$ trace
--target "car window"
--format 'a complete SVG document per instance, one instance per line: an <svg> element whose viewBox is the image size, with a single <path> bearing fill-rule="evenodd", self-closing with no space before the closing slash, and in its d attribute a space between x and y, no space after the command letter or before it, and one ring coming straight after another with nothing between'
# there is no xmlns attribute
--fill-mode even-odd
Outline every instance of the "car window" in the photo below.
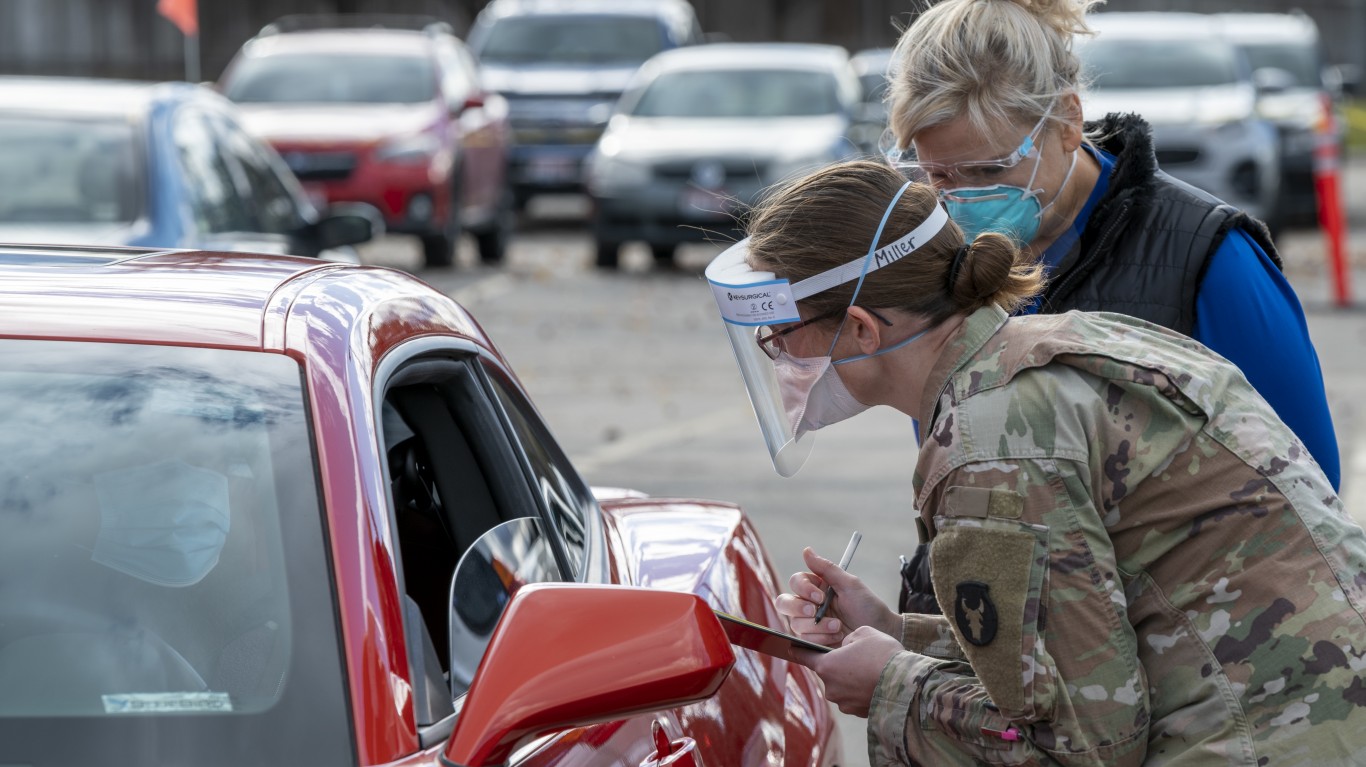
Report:
<svg viewBox="0 0 1366 767"><path fill-rule="evenodd" d="M198 110L182 109L172 123L173 138L182 172L185 194L199 230L208 233L259 231L256 221L239 191L237 181L224 148L207 115Z"/></svg>
<svg viewBox="0 0 1366 767"><path fill-rule="evenodd" d="M321 758L330 763L354 763L329 564L299 364L280 354L122 344L1 341L0 404L8 415L0 440L6 459L0 465L0 737L6 761L36 764L92 763L106 759L111 742L128 749L129 763L285 765Z"/></svg>
<svg viewBox="0 0 1366 767"><path fill-rule="evenodd" d="M431 60L419 50L411 54L336 53L282 54L247 58L235 67L225 92L231 100L244 103L352 103L357 104L420 103L433 100L437 94L436 72Z"/></svg>
<svg viewBox="0 0 1366 767"><path fill-rule="evenodd" d="M642 16L616 16L583 14L565 15L537 14L501 18L488 28L476 51L481 61L503 63L547 62L574 63L642 62L666 47L664 27L654 18Z"/></svg>
<svg viewBox="0 0 1366 767"><path fill-rule="evenodd" d="M645 117L723 118L762 118L825 115L840 111L838 83L832 74L807 70L704 69L668 72L661 74L647 85L630 111L633 115Z"/></svg>
<svg viewBox="0 0 1366 767"><path fill-rule="evenodd" d="M1251 43L1239 45L1253 70L1265 68L1278 68L1286 71L1293 75L1299 87L1321 88L1321 78L1319 58L1314 45L1303 44L1299 45L1287 43Z"/></svg>
<svg viewBox="0 0 1366 767"><path fill-rule="evenodd" d="M460 105L478 88L476 64L464 47L455 43L438 46L437 53L442 75L442 90L449 104Z"/></svg>
<svg viewBox="0 0 1366 767"><path fill-rule="evenodd" d="M1080 42L1078 48L1087 75L1093 79L1093 87L1098 90L1117 89L1182 88L1222 85L1238 82L1240 78L1237 53L1231 45L1195 44L1188 40L1130 39L1106 39L1103 34L1097 38Z"/></svg>
<svg viewBox="0 0 1366 767"><path fill-rule="evenodd" d="M449 628L452 577L458 564L485 534L511 520L543 517L534 480L526 472L501 413L469 361L422 358L407 364L390 379L382 399L379 429L382 436L389 485L390 515L402 562L401 583L407 602L405 624L419 725L431 725L449 715L452 694L462 694L483 653L483 643L452 643ZM539 580L560 580L568 564L560 561L558 552L549 573L539 567L531 568ZM496 602L502 587L490 580L488 598Z"/></svg>
<svg viewBox="0 0 1366 767"><path fill-rule="evenodd" d="M5 183L0 186L0 224L108 224L133 222L142 212L142 172L134 125L122 120L53 118L36 115L9 114L0 118L0 167L4 167Z"/></svg>
<svg viewBox="0 0 1366 767"><path fill-rule="evenodd" d="M307 223L297 200L281 177L283 171L260 146L234 123L225 117L215 115L212 119L222 143L223 151L241 168L243 175L245 204L251 208L252 216L260 227L259 231L277 234L294 234Z"/></svg>
<svg viewBox="0 0 1366 767"><path fill-rule="evenodd" d="M592 494L562 452L534 408L505 374L493 366L486 366L495 391L534 474L540 496L565 544L575 578L582 578L587 545L586 516L597 509Z"/></svg>

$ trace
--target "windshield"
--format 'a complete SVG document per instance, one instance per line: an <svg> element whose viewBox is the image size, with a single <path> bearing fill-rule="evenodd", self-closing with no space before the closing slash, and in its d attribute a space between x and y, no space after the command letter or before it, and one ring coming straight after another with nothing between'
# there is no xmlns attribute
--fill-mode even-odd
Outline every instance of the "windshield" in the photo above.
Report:
<svg viewBox="0 0 1366 767"><path fill-rule="evenodd" d="M663 49L665 41L663 27L653 18L638 16L566 16L537 15L503 18L490 27L477 52L484 62L516 63L606 63L610 62L641 63Z"/></svg>
<svg viewBox="0 0 1366 767"><path fill-rule="evenodd" d="M1107 39L1101 38L1081 43L1078 48L1086 72L1092 79L1095 90L1185 88L1223 85L1237 82L1239 78L1236 51L1230 46L1195 43L1189 40L1159 40Z"/></svg>
<svg viewBox="0 0 1366 767"><path fill-rule="evenodd" d="M334 54L283 54L244 59L233 71L225 93L233 101L247 103L329 103L352 104L418 103L436 99L437 87L433 65L429 59L416 55Z"/></svg>
<svg viewBox="0 0 1366 767"><path fill-rule="evenodd" d="M721 118L768 118L825 115L839 111L836 79L830 74L804 70L716 70L669 71L650 82L631 111L632 115L648 117Z"/></svg>
<svg viewBox="0 0 1366 767"><path fill-rule="evenodd" d="M0 760L34 766L95 764L276 765L354 763L331 587L299 365L283 356L247 352L118 344L0 341L0 404L7 422L0 436L0 643Z"/></svg>
<svg viewBox="0 0 1366 767"><path fill-rule="evenodd" d="M1265 68L1278 68L1286 71L1293 75L1298 86L1318 88L1321 82L1318 59L1315 49L1311 46L1284 44L1249 44L1241 46L1253 70Z"/></svg>
<svg viewBox="0 0 1366 767"><path fill-rule="evenodd" d="M0 224L115 224L133 222L141 213L141 169L135 144L135 130L128 122L111 119L67 119L9 114L0 117L0 167L4 167L4 184L0 184Z"/></svg>

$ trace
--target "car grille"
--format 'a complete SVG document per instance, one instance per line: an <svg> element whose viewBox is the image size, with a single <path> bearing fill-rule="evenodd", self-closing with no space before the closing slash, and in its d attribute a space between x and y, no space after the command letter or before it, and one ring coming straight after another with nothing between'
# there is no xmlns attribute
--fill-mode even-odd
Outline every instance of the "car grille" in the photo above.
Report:
<svg viewBox="0 0 1366 767"><path fill-rule="evenodd" d="M513 137L516 143L523 145L590 145L596 143L602 132L602 126L568 126L558 123L540 123L529 121L513 125Z"/></svg>
<svg viewBox="0 0 1366 767"><path fill-rule="evenodd" d="M1200 159L1200 150L1195 148L1160 148L1155 151L1159 167L1167 167L1192 164Z"/></svg>
<svg viewBox="0 0 1366 767"><path fill-rule="evenodd" d="M719 185L724 185L726 179L763 179L767 169L767 164L746 160L729 160L725 161L698 160L694 161L671 161L657 164L654 169L654 174L657 179L675 181L699 181L698 176L715 178L720 175ZM713 186L709 182L703 186Z"/></svg>
<svg viewBox="0 0 1366 767"><path fill-rule="evenodd" d="M288 151L283 153L283 159L298 178L304 181L325 181L346 179L352 174L357 164L357 155L353 152L332 151L328 152Z"/></svg>

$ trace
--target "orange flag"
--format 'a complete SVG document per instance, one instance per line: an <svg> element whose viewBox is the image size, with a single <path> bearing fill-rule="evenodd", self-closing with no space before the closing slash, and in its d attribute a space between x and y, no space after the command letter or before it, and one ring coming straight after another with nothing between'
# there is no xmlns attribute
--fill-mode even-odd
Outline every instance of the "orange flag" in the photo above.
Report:
<svg viewBox="0 0 1366 767"><path fill-rule="evenodd" d="M189 37L198 35L198 25L197 0L158 0L157 11L176 25L185 36Z"/></svg>

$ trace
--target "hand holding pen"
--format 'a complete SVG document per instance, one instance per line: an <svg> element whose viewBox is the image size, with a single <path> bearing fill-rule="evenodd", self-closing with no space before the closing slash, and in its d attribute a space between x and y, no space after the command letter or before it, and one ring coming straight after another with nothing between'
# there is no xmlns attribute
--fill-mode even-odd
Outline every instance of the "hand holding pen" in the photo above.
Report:
<svg viewBox="0 0 1366 767"><path fill-rule="evenodd" d="M853 556L861 540L861 533L855 530L838 564L840 570L847 571L852 561ZM815 611L814 621L818 626L826 613L833 599L836 595L832 585L827 584L824 591L824 598Z"/></svg>
<svg viewBox="0 0 1366 767"><path fill-rule="evenodd" d="M777 609L787 620L791 633L809 641L832 647L838 647L852 631L864 625L895 637L901 637L901 616L896 613L859 578L841 567L839 562L824 558L808 547L802 553L809 571L795 573L788 580L789 593L781 594L776 601ZM856 532L841 560L847 568L861 537ZM839 602L837 609L831 611L832 601L837 597Z"/></svg>

